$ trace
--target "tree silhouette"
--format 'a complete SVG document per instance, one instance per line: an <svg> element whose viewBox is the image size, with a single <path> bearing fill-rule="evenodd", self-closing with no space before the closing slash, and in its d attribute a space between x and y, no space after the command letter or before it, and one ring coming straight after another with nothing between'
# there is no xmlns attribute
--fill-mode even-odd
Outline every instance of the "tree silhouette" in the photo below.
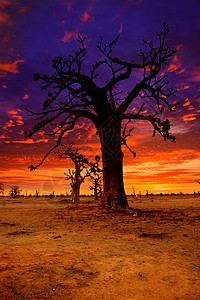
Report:
<svg viewBox="0 0 200 300"><path fill-rule="evenodd" d="M40 193L40 191L41 190L37 189L36 188L35 193L36 198L38 198Z"/></svg>
<svg viewBox="0 0 200 300"><path fill-rule="evenodd" d="M51 152L60 145L62 139L66 132L73 129L75 125L80 118L85 118L92 121L97 130L101 146L103 170L103 193L101 201L103 206L116 209L121 208L128 208L128 203L124 188L123 177L123 158L122 145L127 146L126 142L126 138L130 133L122 135L122 120L143 120L149 122L153 128L153 137L157 131L165 140L168 139L175 143L175 137L169 133L170 123L168 119L161 120L160 115L164 112L166 108L173 111L178 103L172 99L177 89L170 86L167 76L163 71L170 58L174 55L175 51L165 45L167 35L169 31L169 27L164 23L162 31L156 33L158 41L156 45L143 39L145 51L140 48L138 62L124 60L114 56L113 49L118 41L119 36L112 41L104 44L101 37L97 46L102 58L91 66L90 72L86 73L83 69L83 65L86 55L85 37L78 36L77 41L80 47L75 51L70 53L66 59L59 57L54 58L52 66L53 70L52 75L44 75L34 74L34 80L41 80L43 83L42 89L49 89L47 98L43 104L43 111L34 111L27 109L30 116L36 116L37 123L30 132L25 132L25 138L29 138L43 127L53 130L47 134L57 139L56 144L48 152L37 166L30 165L30 169L33 170L40 166ZM98 78L99 72L104 72L106 78L104 84ZM120 90L120 83L123 89L129 86L126 94ZM127 85L122 85L126 79Z"/></svg>
<svg viewBox="0 0 200 300"><path fill-rule="evenodd" d="M2 182L0 182L0 193L2 197L4 194L4 186Z"/></svg>
<svg viewBox="0 0 200 300"><path fill-rule="evenodd" d="M76 203L79 202L80 194L80 187L84 180L88 175L87 170L84 175L83 172L86 168L88 163L88 161L83 155L79 153L78 149L74 148L75 143L73 142L69 142L67 146L64 146L64 148L62 151L58 151L57 153L60 159L61 158L67 159L68 158L72 160L74 164L75 169L74 170L68 169L68 173L64 173L66 176L66 180L70 180L71 181L72 195L71 193L72 201L72 202Z"/></svg>
<svg viewBox="0 0 200 300"><path fill-rule="evenodd" d="M14 198L19 197L22 190L18 187L20 186L13 186L9 188L11 189L10 190L9 193L12 198Z"/></svg>
<svg viewBox="0 0 200 300"><path fill-rule="evenodd" d="M101 195L102 197L102 182L101 184L102 178L102 169L99 168L99 164L100 158L99 156L95 156L95 163L90 163L91 168L88 170L88 174L90 178L90 180L93 184L94 185L90 186L90 190L94 190L94 197L96 201Z"/></svg>
<svg viewBox="0 0 200 300"><path fill-rule="evenodd" d="M197 181L200 185L200 179L196 180L194 181Z"/></svg>

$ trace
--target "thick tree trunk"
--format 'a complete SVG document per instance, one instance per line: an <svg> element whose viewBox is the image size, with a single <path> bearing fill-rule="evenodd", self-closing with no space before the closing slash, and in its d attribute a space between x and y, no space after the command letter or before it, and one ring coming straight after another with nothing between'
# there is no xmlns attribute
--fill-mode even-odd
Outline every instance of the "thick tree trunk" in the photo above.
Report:
<svg viewBox="0 0 200 300"><path fill-rule="evenodd" d="M78 182L79 183L75 183L72 187L72 192L71 196L73 204L74 203L78 203L80 198L80 183Z"/></svg>
<svg viewBox="0 0 200 300"><path fill-rule="evenodd" d="M95 200L98 200L98 183L95 179L94 186L94 196Z"/></svg>
<svg viewBox="0 0 200 300"><path fill-rule="evenodd" d="M78 163L79 162L75 162L75 180L72 187L72 202L77 203L79 202L80 196L80 186L82 182L80 179L80 167Z"/></svg>
<svg viewBox="0 0 200 300"><path fill-rule="evenodd" d="M127 199L124 188L123 177L123 154L121 150L121 120L115 116L107 120L107 121L104 125L99 132L100 136L102 154L103 168L103 194L101 198L101 204L105 207L116 209L123 209L128 208L128 204Z"/></svg>

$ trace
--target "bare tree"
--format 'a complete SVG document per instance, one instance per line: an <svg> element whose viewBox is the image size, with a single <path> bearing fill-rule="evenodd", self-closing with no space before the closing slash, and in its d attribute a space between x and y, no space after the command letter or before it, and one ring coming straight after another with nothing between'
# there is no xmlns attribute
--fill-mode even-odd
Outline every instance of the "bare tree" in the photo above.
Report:
<svg viewBox="0 0 200 300"><path fill-rule="evenodd" d="M70 180L71 181L72 195L71 193L72 201L76 203L79 202L80 194L80 187L84 180L88 175L87 171L85 171L85 174L83 174L86 169L86 165L88 164L88 160L82 155L79 152L79 150L74 148L74 142L69 142L67 146L64 146L64 148L62 151L58 151L57 153L60 159L61 158L67 159L68 158L72 160L74 164L75 169L74 170L68 169L68 173L64 173L66 176L66 180Z"/></svg>
<svg viewBox="0 0 200 300"><path fill-rule="evenodd" d="M196 179L198 180L194 180L200 184L200 179Z"/></svg>
<svg viewBox="0 0 200 300"><path fill-rule="evenodd" d="M40 193L40 191L41 190L37 189L36 188L35 193L36 198L38 198Z"/></svg>
<svg viewBox="0 0 200 300"><path fill-rule="evenodd" d="M53 61L53 73L50 75L44 75L34 74L34 80L41 80L43 83L42 89L49 89L48 96L43 105L43 111L34 111L27 109L30 116L36 116L37 123L30 132L25 132L25 138L29 138L42 128L46 126L51 131L50 136L57 137L57 141L54 147L52 147L37 166L30 165L30 169L33 170L40 166L48 155L57 147L59 146L64 135L67 131L72 130L79 119L84 118L91 120L96 128L101 145L103 170L103 193L101 201L103 206L116 209L121 208L128 208L128 203L124 188L123 177L123 158L122 145L127 146L126 137L130 135L130 130L127 135L122 128L122 120L131 120L138 121L143 120L149 122L153 128L153 137L157 131L165 140L168 139L175 143L175 137L169 133L170 123L168 119L161 120L160 115L167 109L174 111L177 104L173 99L176 89L170 86L167 75L162 72L170 59L176 52L165 45L167 36L169 32L168 25L164 24L162 31L156 33L158 41L156 45L144 39L144 49L139 52L138 62L124 60L117 57L113 54L113 49L118 41L119 36L112 41L104 44L101 37L97 47L103 57L91 66L90 73L83 72L83 64L86 54L85 37L78 36L77 41L80 47L65 59L57 56ZM126 79L130 88L126 91L121 92L120 85L125 88L123 83ZM104 72L106 78L104 84L98 78L99 72ZM134 104L135 110L132 110Z"/></svg>
<svg viewBox="0 0 200 300"><path fill-rule="evenodd" d="M100 158L99 156L95 156L96 163L90 163L91 168L89 168L88 173L90 180L93 184L94 185L90 186L90 190L94 190L94 196L95 200L99 200L97 199L102 196L102 169L99 168L99 164Z"/></svg>
<svg viewBox="0 0 200 300"><path fill-rule="evenodd" d="M1 181L0 184L0 193L2 197L4 194L4 185Z"/></svg>
<svg viewBox="0 0 200 300"><path fill-rule="evenodd" d="M134 186L132 186L132 192L133 190L132 196L135 197L136 197L136 194Z"/></svg>
<svg viewBox="0 0 200 300"><path fill-rule="evenodd" d="M20 197L20 194L22 190L18 187L20 186L13 186L9 188L11 189L10 190L9 193L12 198Z"/></svg>

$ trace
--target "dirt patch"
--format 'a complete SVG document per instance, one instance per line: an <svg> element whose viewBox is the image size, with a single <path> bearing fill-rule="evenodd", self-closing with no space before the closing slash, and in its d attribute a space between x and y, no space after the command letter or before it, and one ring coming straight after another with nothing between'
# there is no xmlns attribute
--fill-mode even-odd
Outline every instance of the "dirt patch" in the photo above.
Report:
<svg viewBox="0 0 200 300"><path fill-rule="evenodd" d="M8 198L0 200L0 255L1 259L0 270L0 299L12 299L129 299L200 299L200 197L195 197L172 197L128 199L132 209L118 212L106 210L100 207L90 199L81 199L81 204L71 204L62 199L38 198L20 199L20 203L15 203Z"/></svg>

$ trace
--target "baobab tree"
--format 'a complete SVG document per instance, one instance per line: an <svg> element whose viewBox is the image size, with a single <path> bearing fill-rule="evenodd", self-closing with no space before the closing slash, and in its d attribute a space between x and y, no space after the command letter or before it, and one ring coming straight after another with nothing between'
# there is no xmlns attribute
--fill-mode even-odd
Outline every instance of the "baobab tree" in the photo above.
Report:
<svg viewBox="0 0 200 300"><path fill-rule="evenodd" d="M74 170L70 169L68 169L68 173L64 173L66 176L66 180L70 180L71 181L72 195L71 193L72 201L72 202L76 203L79 202L80 194L80 187L84 180L89 175L86 170L86 167L88 163L88 160L81 154L80 154L78 149L74 148L74 142L69 142L67 146L64 146L62 151L58 151L57 153L60 159L62 158L67 159L67 158L71 159L74 164L75 169Z"/></svg>
<svg viewBox="0 0 200 300"><path fill-rule="evenodd" d="M41 190L37 189L36 188L35 193L36 198L38 198L40 193L40 191Z"/></svg>
<svg viewBox="0 0 200 300"><path fill-rule="evenodd" d="M90 186L90 190L94 190L94 197L96 201L102 194L102 170L99 166L100 156L95 156L95 163L90 163L91 168L89 168L87 172L90 178L90 180L93 184L94 185Z"/></svg>
<svg viewBox="0 0 200 300"><path fill-rule="evenodd" d="M170 123L168 119L160 118L166 110L173 111L178 103L173 98L177 89L170 86L167 76L166 71L169 59L175 54L175 50L171 49L165 45L169 29L168 25L164 24L163 28L160 32L156 32L157 38L157 44L144 40L144 50L140 49L137 63L132 59L129 61L122 58L115 57L113 50L119 39L119 35L112 42L104 43L101 37L97 47L102 58L92 65L90 71L84 71L83 67L87 51L85 44L86 38L79 35L77 39L79 46L77 50L69 54L67 58L57 57L53 60L52 66L53 70L52 74L46 75L34 74L34 81L41 80L43 83L42 89L49 89L47 98L43 104L43 111L34 111L27 109L30 116L36 116L37 123L30 132L25 132L25 138L29 138L44 127L52 130L50 135L57 139L56 143L47 153L39 164L35 166L31 165L29 169L33 170L39 167L43 163L45 159L55 148L59 146L63 137L67 131L73 130L75 125L80 118L85 118L92 121L97 130L101 146L103 171L103 194L101 200L103 206L115 209L128 207L127 199L124 188L123 175L123 158L122 145L127 146L126 142L126 138L130 133L123 135L123 120L145 121L151 124L153 129L153 137L157 131L166 141L168 139L175 143L175 138L170 132ZM105 82L97 78L100 72L104 72ZM123 84L125 80L129 83ZM123 90L128 86L126 92ZM123 91L121 94L120 85Z"/></svg>
<svg viewBox="0 0 200 300"><path fill-rule="evenodd" d="M20 186L13 186L9 188L11 189L10 190L9 193L12 198L20 197L20 194L22 190L18 187Z"/></svg>
<svg viewBox="0 0 200 300"><path fill-rule="evenodd" d="M2 197L4 194L4 185L1 181L0 184L0 193Z"/></svg>

